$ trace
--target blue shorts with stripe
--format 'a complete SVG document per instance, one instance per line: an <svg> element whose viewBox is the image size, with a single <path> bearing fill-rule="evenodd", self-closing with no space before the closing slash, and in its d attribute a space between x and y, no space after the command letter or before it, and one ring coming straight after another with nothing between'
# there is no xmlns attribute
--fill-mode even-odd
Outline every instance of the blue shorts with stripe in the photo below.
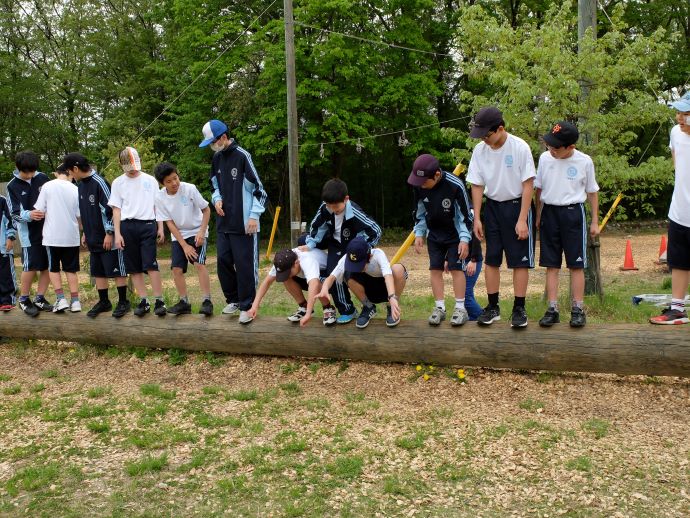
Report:
<svg viewBox="0 0 690 518"><path fill-rule="evenodd" d="M22 248L22 255L23 271L43 271L48 269L49 265L47 250L42 244L33 244L30 246Z"/></svg>
<svg viewBox="0 0 690 518"><path fill-rule="evenodd" d="M171 268L181 268L186 274L189 261L185 255L181 245L178 241L172 241L171 250ZM190 262L205 265L206 257L206 252L208 239L204 240L203 246L195 246L195 237L190 237L184 240L189 245L195 248L198 258Z"/></svg>
<svg viewBox="0 0 690 518"><path fill-rule="evenodd" d="M118 249L99 252L90 252L90 275L95 278L108 278L125 277L127 274L124 259L124 254L122 250Z"/></svg>
<svg viewBox="0 0 690 518"><path fill-rule="evenodd" d="M521 210L522 201L521 198L499 202L487 198L484 219L484 231L486 243L485 266L500 267L503 261L504 252L508 268L533 268L535 261L535 230L533 220L534 214L533 207L530 207L527 220L528 232L528 238L523 240L518 239L515 229Z"/></svg>
<svg viewBox="0 0 690 518"><path fill-rule="evenodd" d="M561 268L563 255L565 255L566 268L573 269L587 268L587 226L584 203L577 203L569 205L561 206L543 204L540 220L540 253L539 266L550 268Z"/></svg>

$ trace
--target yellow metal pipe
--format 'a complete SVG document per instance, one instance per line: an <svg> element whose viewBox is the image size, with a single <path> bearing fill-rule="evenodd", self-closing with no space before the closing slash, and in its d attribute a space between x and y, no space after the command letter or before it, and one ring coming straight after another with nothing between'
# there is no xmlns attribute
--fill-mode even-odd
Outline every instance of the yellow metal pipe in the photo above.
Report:
<svg viewBox="0 0 690 518"><path fill-rule="evenodd" d="M602 221L600 225L600 234L604 229L609 219L615 210L621 200L623 196L623 192L620 192L614 201L610 209Z"/></svg>
<svg viewBox="0 0 690 518"><path fill-rule="evenodd" d="M415 238L414 231L412 231L408 236L400 247L397 251L394 256L390 262L391 265L399 262L402 257L414 242ZM465 170L465 166L459 162L452 173L456 176L458 176Z"/></svg>
<svg viewBox="0 0 690 518"><path fill-rule="evenodd" d="M272 259L270 257L274 240L276 230L278 222L278 219L281 209L280 205L276 209L272 228L266 255L267 259Z"/></svg>

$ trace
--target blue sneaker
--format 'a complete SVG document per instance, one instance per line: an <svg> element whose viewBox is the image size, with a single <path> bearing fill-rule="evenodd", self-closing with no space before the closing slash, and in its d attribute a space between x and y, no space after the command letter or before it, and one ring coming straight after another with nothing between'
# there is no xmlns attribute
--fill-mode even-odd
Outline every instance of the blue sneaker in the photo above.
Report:
<svg viewBox="0 0 690 518"><path fill-rule="evenodd" d="M356 321L356 327L360 329L367 327L370 321L376 313L376 308L373 304L369 306L363 306L361 311Z"/></svg>
<svg viewBox="0 0 690 518"><path fill-rule="evenodd" d="M344 314L341 314L337 319L337 324L347 324L353 320L356 316L356 312L352 312L354 313L342 315Z"/></svg>

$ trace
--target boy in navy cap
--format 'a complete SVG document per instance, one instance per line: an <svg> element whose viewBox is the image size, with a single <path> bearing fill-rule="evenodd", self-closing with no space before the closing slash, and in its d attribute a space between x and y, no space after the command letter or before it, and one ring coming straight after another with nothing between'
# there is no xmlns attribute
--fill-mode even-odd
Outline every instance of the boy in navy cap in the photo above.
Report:
<svg viewBox="0 0 690 518"><path fill-rule="evenodd" d="M221 313L228 314L235 314L239 311L239 323L248 324L252 319L248 311L255 297L258 280L258 263L259 219L265 208L267 196L254 165L250 154L229 137L227 125L219 120L211 120L204 125L202 131L204 138L198 147L210 146L214 152L210 173L212 200L216 213L218 276L227 304Z"/></svg>
<svg viewBox="0 0 690 518"><path fill-rule="evenodd" d="M466 278L464 272L468 255L473 217L471 213L469 200L463 182L454 175L441 170L439 162L433 155L423 154L416 159L407 182L414 187L415 203L415 252L421 253L426 237L430 263L429 269L432 292L435 300L435 307L428 320L430 325L439 325L446 317L444 294L443 273L446 261L452 276L455 304L450 325L459 326L467 322L469 318L465 305Z"/></svg>
<svg viewBox="0 0 690 518"><path fill-rule="evenodd" d="M400 321L401 314L399 300L406 283L407 272L403 265L397 264L391 266L383 250L371 247L364 237L358 236L349 242L345 251L345 255L340 259L331 273L324 281L318 297L327 297L331 286L337 282L345 282L362 304L362 309L356 321L356 327L361 329L367 327L371 319L376 313L376 303L387 303L386 326L391 327L397 326Z"/></svg>
<svg viewBox="0 0 690 518"><path fill-rule="evenodd" d="M500 269L505 252L507 267L513 271L514 300L511 321L511 327L520 328L527 326L527 316L525 302L529 276L529 269L534 267L534 235L532 202L535 171L534 162L529 145L523 140L507 132L502 114L496 107L490 106L478 110L470 125L470 137L483 140L473 150L468 170L467 180L472 186L472 199L474 210L474 234L481 239L486 238L486 251L484 260L486 288L489 302L477 320L479 325L489 325L501 319L499 303ZM487 198L484 213L484 227L480 215L484 194Z"/></svg>
<svg viewBox="0 0 690 518"><path fill-rule="evenodd" d="M589 227L589 234L594 238L599 234L598 217L598 191L592 159L574 147L579 137L578 127L567 121L559 121L543 138L548 150L540 156L535 182L537 207L536 227L540 229L540 266L547 268L546 279L546 290L549 306L539 325L543 327L549 327L560 321L558 307L558 290L559 274L564 254L567 267L570 271L572 302L570 327L581 327L585 326L584 299L585 281L584 270L587 266L587 225L584 203L589 201L592 221Z"/></svg>
<svg viewBox="0 0 690 518"><path fill-rule="evenodd" d="M671 129L670 143L675 169L675 184L668 216L669 220L667 260L672 272L672 304L659 315L650 319L651 324L684 324L690 322L685 306L685 298L690 280L690 91L679 100L670 105L676 110L676 125Z"/></svg>

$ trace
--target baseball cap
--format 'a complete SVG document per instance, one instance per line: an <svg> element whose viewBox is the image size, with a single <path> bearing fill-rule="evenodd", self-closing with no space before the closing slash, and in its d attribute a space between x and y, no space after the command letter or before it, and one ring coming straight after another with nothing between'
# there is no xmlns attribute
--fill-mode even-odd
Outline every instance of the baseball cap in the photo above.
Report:
<svg viewBox="0 0 690 518"><path fill-rule="evenodd" d="M690 91L687 91L678 101L671 103L672 107L681 112L685 112L690 111Z"/></svg>
<svg viewBox="0 0 690 518"><path fill-rule="evenodd" d="M276 281L281 282L285 282L290 276L290 272L298 257L294 251L289 249L277 251L274 257L273 263L276 270Z"/></svg>
<svg viewBox="0 0 690 518"><path fill-rule="evenodd" d="M371 251L371 247L364 238L360 236L353 239L348 245L346 249L345 271L350 272L362 272L368 262Z"/></svg>
<svg viewBox="0 0 690 518"><path fill-rule="evenodd" d="M576 143L579 137L579 132L577 128L573 123L566 121L559 121L552 127L550 131L543 136L543 139L547 145L555 148L566 147Z"/></svg>
<svg viewBox="0 0 690 518"><path fill-rule="evenodd" d="M502 112L498 108L491 106L481 108L475 115L470 123L470 137L475 138L482 138L495 127L504 124Z"/></svg>
<svg viewBox="0 0 690 518"><path fill-rule="evenodd" d="M411 172L406 182L412 186L419 187L424 184L427 179L433 178L436 172L440 170L440 164L437 158L430 154L421 154L415 161Z"/></svg>
<svg viewBox="0 0 690 518"><path fill-rule="evenodd" d="M77 167L81 169L86 167L90 167L88 160L85 156L79 153L74 152L66 154L63 159L63 164L66 169L72 169L73 167Z"/></svg>
<svg viewBox="0 0 690 518"><path fill-rule="evenodd" d="M137 171L142 171L141 161L138 153L136 149L132 147L126 147L120 154L120 163L121 167L124 172Z"/></svg>
<svg viewBox="0 0 690 518"><path fill-rule="evenodd" d="M202 132L204 139L199 145L200 148L206 147L221 136L229 130L226 124L219 120L214 119L207 122L202 128Z"/></svg>

